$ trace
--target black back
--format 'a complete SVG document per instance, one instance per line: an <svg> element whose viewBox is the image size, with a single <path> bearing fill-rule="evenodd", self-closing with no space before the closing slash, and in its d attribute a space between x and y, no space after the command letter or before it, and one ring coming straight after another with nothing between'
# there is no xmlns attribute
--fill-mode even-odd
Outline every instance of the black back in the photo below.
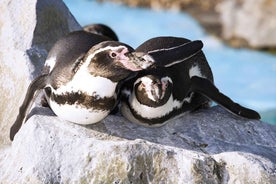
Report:
<svg viewBox="0 0 276 184"><path fill-rule="evenodd" d="M149 52L155 50L164 49L168 48L173 47L184 44L185 43L191 42L192 41L184 38L174 37L156 37L151 39L150 39L146 41L142 44L136 48L136 51L145 52Z"/></svg>
<svg viewBox="0 0 276 184"><path fill-rule="evenodd" d="M98 35L84 31L77 31L71 33L57 41L50 51L48 55L47 60L52 58L56 58L56 63L54 69L51 71L50 76L51 83L53 84L53 87L59 86L60 82L64 83L70 80L74 74L74 67L76 67L84 56L89 50L90 48L99 43L105 41L110 40L110 38L103 36ZM46 67L43 72L44 74L49 72L49 69Z"/></svg>

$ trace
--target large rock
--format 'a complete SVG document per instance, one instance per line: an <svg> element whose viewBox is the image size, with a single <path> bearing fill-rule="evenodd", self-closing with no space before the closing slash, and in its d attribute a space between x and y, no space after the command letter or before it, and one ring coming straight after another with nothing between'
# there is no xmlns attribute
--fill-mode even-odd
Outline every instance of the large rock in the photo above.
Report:
<svg viewBox="0 0 276 184"><path fill-rule="evenodd" d="M218 106L208 109L186 114L173 122L159 128L147 128L133 124L119 116L109 116L100 123L85 127L63 121L54 116L48 108L35 108L31 117L15 137L11 147L0 154L0 181L8 183L128 183L227 183L254 183L267 184L276 182L276 127L259 121L248 120L235 117Z"/></svg>
<svg viewBox="0 0 276 184"><path fill-rule="evenodd" d="M223 37L228 40L232 39L241 41L242 40L246 41L251 47L256 48L276 48L276 33L275 35L276 27L276 0L226 0L221 3L218 7L220 14L223 31Z"/></svg>
<svg viewBox="0 0 276 184"><path fill-rule="evenodd" d="M0 149L0 183L276 183L276 177L275 155L276 151L276 127L259 121L251 121L235 117L218 107L205 110L201 110L191 114L186 114L171 123L159 128L146 128L130 123L120 116L109 116L100 123L85 127L66 122L53 115L51 110L47 108L35 108L32 112L32 116L17 134L12 145ZM50 48L57 39L67 33L81 28L61 1L51 0L31 0L27 1L11 0L2 0L0 4L0 41L1 75L0 82L1 86L0 133L0 147L5 143L8 143L8 131L18 112L18 108L22 101L29 82L38 75Z"/></svg>
<svg viewBox="0 0 276 184"><path fill-rule="evenodd" d="M0 73L1 71L0 80L1 97L0 100L0 146L8 143L9 129L14 121L18 112L19 107L22 102L29 84L32 79L39 74L49 50L58 38L74 30L81 29L80 25L75 20L67 8L61 0L30 0L26 1L18 0L1 0L0 5L0 44Z"/></svg>

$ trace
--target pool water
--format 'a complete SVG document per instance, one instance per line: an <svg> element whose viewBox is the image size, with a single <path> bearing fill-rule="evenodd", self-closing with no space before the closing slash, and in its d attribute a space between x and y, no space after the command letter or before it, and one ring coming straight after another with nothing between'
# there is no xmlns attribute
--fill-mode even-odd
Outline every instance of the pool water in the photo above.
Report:
<svg viewBox="0 0 276 184"><path fill-rule="evenodd" d="M171 36L184 37L193 40L202 40L204 44L203 50L212 69L214 76L216 86L225 94L238 103L244 106L251 108L260 112L263 121L276 125L276 55L266 53L247 49L237 49L229 47L216 38L208 35L195 19L185 13L176 11L154 10L142 8L135 8L113 3L99 3L92 0L63 0L78 22L83 26L93 23L102 23L111 27L116 33L121 41L130 45L134 48L148 39L158 36Z"/></svg>

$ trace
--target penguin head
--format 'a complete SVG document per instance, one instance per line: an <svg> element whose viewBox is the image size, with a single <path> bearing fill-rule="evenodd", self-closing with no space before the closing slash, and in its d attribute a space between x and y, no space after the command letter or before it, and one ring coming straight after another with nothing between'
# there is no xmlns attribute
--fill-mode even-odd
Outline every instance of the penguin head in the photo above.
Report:
<svg viewBox="0 0 276 184"><path fill-rule="evenodd" d="M134 84L134 89L137 100L142 104L153 107L155 107L163 105L167 102L170 97L172 93L172 86L173 84L171 79L167 76L147 75L140 78L138 78Z"/></svg>
<svg viewBox="0 0 276 184"><path fill-rule="evenodd" d="M128 77L131 73L145 69L152 65L152 60L146 60L143 58L138 57L132 52L135 50L128 45L120 42L114 41L104 41L94 46L88 51L83 60L83 64L87 66L89 72L93 75L97 75L103 77L108 78L113 81L117 82Z"/></svg>

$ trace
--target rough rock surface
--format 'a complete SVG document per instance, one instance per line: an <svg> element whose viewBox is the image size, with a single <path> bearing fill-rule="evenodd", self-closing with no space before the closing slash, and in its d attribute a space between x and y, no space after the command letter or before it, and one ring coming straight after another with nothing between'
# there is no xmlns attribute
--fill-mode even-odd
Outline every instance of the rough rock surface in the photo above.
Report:
<svg viewBox="0 0 276 184"><path fill-rule="evenodd" d="M71 31L76 30L81 28L70 13L68 9L61 0L30 0L26 1L16 0L1 0L0 3L0 59L0 87L1 91L0 108L0 146L9 142L8 137L9 129L15 119L26 92L28 86L33 77L38 75L43 65L48 52L51 47L56 40L65 34Z"/></svg>
<svg viewBox="0 0 276 184"><path fill-rule="evenodd" d="M276 1L274 0L226 0L221 3L218 8L220 13L223 35L224 38L230 40L235 40L238 42L245 41L250 46L254 48L276 48L276 33L275 35L276 27Z"/></svg>
<svg viewBox="0 0 276 184"><path fill-rule="evenodd" d="M276 183L276 177L276 127L259 121L246 120L236 117L219 107L213 107L184 115L173 122L159 128L146 128L129 122L120 116L110 115L100 123L85 127L63 121L53 115L48 108L35 108L31 117L16 136L12 146L1 153L0 158L0 181L11 183L107 183L227 183Z"/></svg>

